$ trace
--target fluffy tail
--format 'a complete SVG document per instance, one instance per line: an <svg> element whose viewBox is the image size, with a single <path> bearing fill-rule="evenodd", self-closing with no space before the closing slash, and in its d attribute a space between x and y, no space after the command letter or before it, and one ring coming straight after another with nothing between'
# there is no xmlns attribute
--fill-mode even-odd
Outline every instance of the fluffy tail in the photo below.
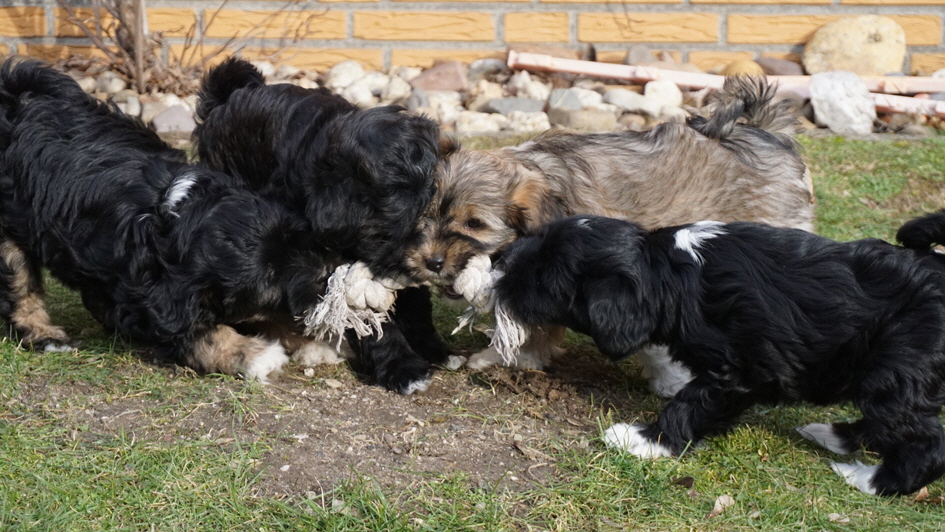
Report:
<svg viewBox="0 0 945 532"><path fill-rule="evenodd" d="M261 72L249 62L235 57L231 57L209 71L203 81L198 96L198 102L196 112L198 119L204 121L215 107L225 104L234 91L245 87L265 85L265 79Z"/></svg>
<svg viewBox="0 0 945 532"><path fill-rule="evenodd" d="M945 244L945 210L914 219L901 226L896 235L896 239L905 247L918 250L922 250L927 249L936 244L940 245Z"/></svg>
<svg viewBox="0 0 945 532"><path fill-rule="evenodd" d="M796 121L790 110L791 103L787 101L774 101L775 87L771 86L764 77L734 76L726 78L722 90L714 95L713 109L709 118L694 117L689 120L689 125L707 137L719 139L724 139L732 135L738 122L778 135L792 135Z"/></svg>
<svg viewBox="0 0 945 532"><path fill-rule="evenodd" d="M9 118L23 102L31 96L43 96L76 101L84 101L90 98L72 78L38 61L22 60L11 58L4 62L0 70L0 149L9 145L9 136L12 128Z"/></svg>

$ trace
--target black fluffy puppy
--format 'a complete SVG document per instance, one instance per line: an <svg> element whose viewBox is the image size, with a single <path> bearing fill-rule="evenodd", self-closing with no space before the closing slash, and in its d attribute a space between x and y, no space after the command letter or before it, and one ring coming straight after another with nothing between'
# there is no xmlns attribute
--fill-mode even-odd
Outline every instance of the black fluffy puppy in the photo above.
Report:
<svg viewBox="0 0 945 532"><path fill-rule="evenodd" d="M803 400L822 405L852 400L863 414L856 423L814 424L799 429L802 435L837 453L852 453L864 445L882 457L881 465L833 464L846 481L868 493L889 495L910 493L945 474L945 436L938 416L945 398L945 260L928 249L933 242L945 242L945 214L910 222L899 235L913 250L874 240L839 243L799 230L774 228L758 224L705 222L647 232L632 223L599 217L574 217L550 224L541 236L518 240L507 253L504 276L496 285L496 299L517 320L532 325L561 324L590 335L604 354L619 360L650 342L669 345L672 357L690 369L694 377L667 405L654 423L639 425L618 424L606 430L606 443L643 457L678 455L710 434L724 433L751 404Z"/></svg>
<svg viewBox="0 0 945 532"><path fill-rule="evenodd" d="M197 111L200 123L194 133L201 159L215 169L237 176L266 196L276 198L306 218L314 238L349 261L363 261L375 275L390 276L407 272L402 263L405 247L417 240L416 221L433 196L439 134L436 124L427 118L411 116L394 106L362 110L326 89L307 89L287 84L267 86L261 73L247 61L231 58L211 70L203 81ZM392 321L383 325L383 334L359 338L349 331L348 340L368 369L382 386L405 393L426 389L432 364L445 362L447 351L434 330L428 288L409 288L399 293Z"/></svg>
<svg viewBox="0 0 945 532"><path fill-rule="evenodd" d="M241 335L231 326L249 322L288 322L319 302L329 272L344 260L339 254L322 246L313 236L306 221L284 205L250 190L242 181L186 161L185 154L166 145L141 122L84 93L72 78L35 62L5 62L0 70L0 316L19 332L24 343L57 348L70 342L63 331L52 324L42 305L42 266L66 285L81 292L84 304L100 323L145 342L171 360L202 371L245 375L263 380L288 360L279 342Z"/></svg>

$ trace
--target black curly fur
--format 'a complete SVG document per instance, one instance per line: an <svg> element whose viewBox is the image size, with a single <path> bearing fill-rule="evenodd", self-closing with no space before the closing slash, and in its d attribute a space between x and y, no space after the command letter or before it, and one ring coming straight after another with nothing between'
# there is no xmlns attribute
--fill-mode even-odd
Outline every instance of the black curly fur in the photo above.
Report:
<svg viewBox="0 0 945 532"><path fill-rule="evenodd" d="M102 324L145 342L172 361L206 372L240 373L249 367L255 352L234 352L210 359L200 353L221 326L249 320L290 321L319 302L328 272L341 262L340 255L319 245L303 219L284 206L249 189L242 181L200 165L188 164L184 152L169 147L141 122L84 93L71 78L39 63L7 61L0 71L0 233L3 245L19 248L28 259L25 269L45 267L66 285L79 291L87 308ZM15 303L1 307L9 322ZM6 264L3 279L8 282L15 273ZM2 283L9 301L11 283Z"/></svg>
<svg viewBox="0 0 945 532"><path fill-rule="evenodd" d="M314 238L350 261L363 261L378 275L402 274L404 249L418 238L416 221L434 193L433 172L437 161L439 133L436 124L427 118L408 115L397 105L363 110L325 89L307 89L287 84L266 85L260 72L247 62L232 57L207 73L199 93L198 126L193 135L202 161L239 178L264 195L278 199L306 218ZM444 361L447 351L434 333L428 288L413 288L399 294L392 323L385 325L383 336L360 339L349 333L348 338L371 374L384 386L403 392L413 383L426 378L433 364Z"/></svg>

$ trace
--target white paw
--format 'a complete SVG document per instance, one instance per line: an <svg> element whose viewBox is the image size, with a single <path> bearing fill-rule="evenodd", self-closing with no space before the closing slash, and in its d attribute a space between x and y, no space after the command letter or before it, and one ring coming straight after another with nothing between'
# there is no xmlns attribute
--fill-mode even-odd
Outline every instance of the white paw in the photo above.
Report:
<svg viewBox="0 0 945 532"><path fill-rule="evenodd" d="M805 426L796 428L797 432L804 438L819 445L824 448L832 452L839 454L849 454L853 451L847 449L842 439L835 433L833 425L827 424L812 423Z"/></svg>
<svg viewBox="0 0 945 532"><path fill-rule="evenodd" d="M522 349L518 353L508 366L517 369L543 371L547 364L545 354L537 351Z"/></svg>
<svg viewBox="0 0 945 532"><path fill-rule="evenodd" d="M344 360L335 349L331 347L328 343L316 341L312 341L305 344L293 353L291 358L296 363L305 367L310 367L322 364L338 364Z"/></svg>
<svg viewBox="0 0 945 532"><path fill-rule="evenodd" d="M653 442L646 438L641 433L643 426L620 423L613 425L604 432L603 439L607 446L625 451L642 458L646 458L669 457L673 455L669 449L657 442Z"/></svg>
<svg viewBox="0 0 945 532"><path fill-rule="evenodd" d="M255 356L250 363L249 367L245 369L244 376L248 379L254 379L264 383L268 383L268 377L271 373L279 371L289 360L282 346L277 342L273 342L262 351Z"/></svg>
<svg viewBox="0 0 945 532"><path fill-rule="evenodd" d="M444 368L450 371L456 371L462 367L466 363L467 359L466 357L455 355L450 355L447 360L443 365Z"/></svg>
<svg viewBox="0 0 945 532"><path fill-rule="evenodd" d="M872 495L876 495L876 490L872 485L872 481L879 467L878 465L870 466L865 465L858 461L851 464L843 463L831 463L831 468L844 479L846 483L851 485L863 492Z"/></svg>
<svg viewBox="0 0 945 532"><path fill-rule="evenodd" d="M50 342L44 347L43 351L49 353L61 353L73 351L74 347L67 344L63 344L55 342Z"/></svg>
<svg viewBox="0 0 945 532"><path fill-rule="evenodd" d="M474 370L479 370L502 363L502 358L495 348L490 346L484 350L476 353L470 356L467 363L467 367Z"/></svg>
<svg viewBox="0 0 945 532"><path fill-rule="evenodd" d="M411 383L402 391L403 395L410 395L416 392L425 392L429 387L431 383L431 379L423 379Z"/></svg>
<svg viewBox="0 0 945 532"><path fill-rule="evenodd" d="M649 388L655 393L664 397L672 397L687 384L691 381L693 377L690 371L683 365L671 359L667 347L656 345L647 345L636 354L642 366L642 375L649 380Z"/></svg>

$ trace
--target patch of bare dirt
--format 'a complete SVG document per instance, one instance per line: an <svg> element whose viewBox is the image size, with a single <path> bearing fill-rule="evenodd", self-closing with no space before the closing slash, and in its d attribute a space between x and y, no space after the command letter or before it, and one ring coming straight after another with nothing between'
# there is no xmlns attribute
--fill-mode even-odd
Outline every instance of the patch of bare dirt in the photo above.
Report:
<svg viewBox="0 0 945 532"><path fill-rule="evenodd" d="M367 476L383 486L408 486L419 478L463 474L475 487L520 490L556 477L555 454L564 449L595 446L601 415L611 408L623 411L638 409L649 395L635 368L626 371L593 353L571 353L546 372L522 372L499 368L437 372L428 392L404 397L358 379L347 366L322 366L307 370L293 365L269 386L219 379L214 386L193 387L200 378L174 369L144 365L148 370L168 373L167 395L147 390L122 397L106 396L107 382L98 387L87 383L51 384L37 380L23 385L18 402L47 410L72 432L65 436L89 442L120 433L132 440L164 445L179 441L201 440L228 452L241 443L261 443L265 449L256 465L261 473L257 486L260 496L299 497L322 493L356 475Z"/></svg>

